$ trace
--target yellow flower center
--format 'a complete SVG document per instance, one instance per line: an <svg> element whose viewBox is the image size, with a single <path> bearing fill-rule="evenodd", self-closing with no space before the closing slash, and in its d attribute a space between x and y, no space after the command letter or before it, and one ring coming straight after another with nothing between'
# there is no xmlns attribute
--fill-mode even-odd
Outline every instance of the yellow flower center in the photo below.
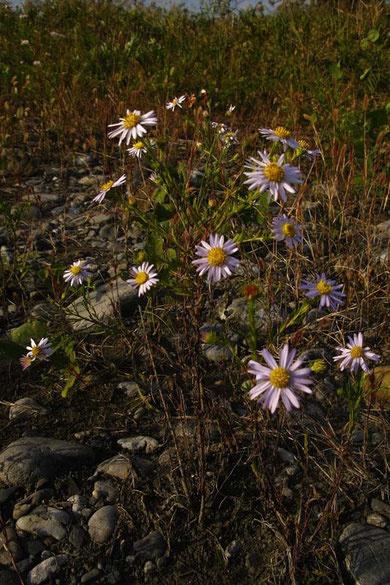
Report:
<svg viewBox="0 0 390 585"><path fill-rule="evenodd" d="M110 180L112 181L109 181L102 185L101 189L102 191L106 191L110 189L114 183L114 181Z"/></svg>
<svg viewBox="0 0 390 585"><path fill-rule="evenodd" d="M363 348L360 346L355 346L350 349L350 354L352 358L359 358L363 357Z"/></svg>
<svg viewBox="0 0 390 585"><path fill-rule="evenodd" d="M284 388L288 385L291 376L289 371L287 369L279 367L273 370L270 375L270 380L271 384L277 388Z"/></svg>
<svg viewBox="0 0 390 585"><path fill-rule="evenodd" d="M175 106L178 102L178 99L176 98L175 97L172 101L172 102Z"/></svg>
<svg viewBox="0 0 390 585"><path fill-rule="evenodd" d="M134 148L137 150L139 150L143 148L144 148L144 143L141 141L138 142L134 144Z"/></svg>
<svg viewBox="0 0 390 585"><path fill-rule="evenodd" d="M32 347L31 353L33 357L37 357L42 352L41 347L37 346L33 346L35 347Z"/></svg>
<svg viewBox="0 0 390 585"><path fill-rule="evenodd" d="M278 126L274 131L274 132L279 138L283 139L287 139L289 138L291 134L286 128L282 126Z"/></svg>
<svg viewBox="0 0 390 585"><path fill-rule="evenodd" d="M70 271L73 275L77 275L80 274L81 270L82 270L82 266L78 265L77 265L70 267Z"/></svg>
<svg viewBox="0 0 390 585"><path fill-rule="evenodd" d="M225 250L224 249L219 247L215 247L210 250L207 257L208 261L211 266L221 266L225 263L227 258L227 254Z"/></svg>
<svg viewBox="0 0 390 585"><path fill-rule="evenodd" d="M310 147L309 143L306 140L302 139L303 140L298 140L298 142L301 147L302 148L308 150Z"/></svg>
<svg viewBox="0 0 390 585"><path fill-rule="evenodd" d="M294 225L290 223L286 222L287 223L284 223L281 230L283 235L284 235L287 237L294 237L296 234L296 229Z"/></svg>
<svg viewBox="0 0 390 585"><path fill-rule="evenodd" d="M149 276L145 271L141 271L137 273L135 277L135 280L138 285L141 285L148 281Z"/></svg>
<svg viewBox="0 0 390 585"><path fill-rule="evenodd" d="M128 114L125 117L123 124L125 128L130 129L137 125L140 121L141 120L141 116L132 112Z"/></svg>
<svg viewBox="0 0 390 585"><path fill-rule="evenodd" d="M264 170L264 174L266 178L270 181L279 182L284 178L285 173L284 168L280 165L276 163L272 162L267 165Z"/></svg>
<svg viewBox="0 0 390 585"><path fill-rule="evenodd" d="M317 288L318 292L322 295L327 295L331 292L333 287L327 282L322 280L320 280L317 284Z"/></svg>

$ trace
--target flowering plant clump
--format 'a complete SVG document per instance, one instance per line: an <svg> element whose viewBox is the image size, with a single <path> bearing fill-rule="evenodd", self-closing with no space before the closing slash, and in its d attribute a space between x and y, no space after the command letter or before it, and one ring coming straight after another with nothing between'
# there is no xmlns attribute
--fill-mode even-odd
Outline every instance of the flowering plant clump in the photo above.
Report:
<svg viewBox="0 0 390 585"><path fill-rule="evenodd" d="M244 173L248 178L244 183L249 185L248 190L259 189L261 194L269 189L270 194L269 197L273 196L276 202L279 198L284 202L288 201L286 191L289 193L296 193L292 185L302 183L299 169L294 167L289 164L283 164L285 155L283 154L278 158L277 162L271 160L266 152L258 151L262 161L251 156L246 166L249 170Z"/></svg>
<svg viewBox="0 0 390 585"><path fill-rule="evenodd" d="M141 114L141 111L137 110L131 111L127 110L125 117L120 118L120 122L108 125L111 127L116 128L108 133L108 138L115 138L119 136L119 146L124 140L128 146L131 139L135 140L139 137L142 138L147 132L145 127L154 126L157 124L157 119L153 110L150 111L145 114Z"/></svg>
<svg viewBox="0 0 390 585"><path fill-rule="evenodd" d="M256 376L256 385L250 390L249 395L252 400L256 400L262 404L263 408L268 409L274 413L281 399L287 411L290 411L293 407L300 408L298 397L294 394L294 390L299 390L306 393L311 394L312 390L308 387L314 382L310 377L311 372L310 368L300 368L303 361L299 359L294 362L296 352L295 348L290 351L287 343L280 352L279 365L268 350L264 349L261 353L268 366L264 366L257 362L252 360L249 363L249 367L248 372Z"/></svg>
<svg viewBox="0 0 390 585"><path fill-rule="evenodd" d="M341 354L333 357L334 361L339 362L340 370L342 371L347 368L348 368L355 373L361 368L364 372L369 373L370 369L366 363L365 359L376 361L380 360L380 356L372 352L369 347L363 347L363 336L361 332L352 337L348 337L349 342L346 345L346 347L337 347Z"/></svg>
<svg viewBox="0 0 390 585"><path fill-rule="evenodd" d="M89 265L84 263L82 260L78 260L71 265L69 269L65 271L63 277L65 280L65 282L70 282L70 286L80 285L90 277L91 273L88 271Z"/></svg>
<svg viewBox="0 0 390 585"><path fill-rule="evenodd" d="M286 245L290 248L296 246L302 241L303 237L302 230L302 226L296 222L296 221L284 214L280 216L273 218L272 223L272 231L274 235L273 238L278 241L285 241Z"/></svg>
<svg viewBox="0 0 390 585"><path fill-rule="evenodd" d="M111 180L102 185L101 189L97 196L96 196L92 199L100 204L104 199L107 193L112 189L120 186L126 182L126 175L122 175L120 178L115 181Z"/></svg>
<svg viewBox="0 0 390 585"><path fill-rule="evenodd" d="M307 290L306 296L310 298L320 296L320 300L319 309L325 306L330 308L336 311L341 306L345 303L340 299L346 295L340 290L343 286L342 284L336 285L336 281L328 279L323 272L320 277L319 273L316 276L316 282L313 282L305 280L301 281L304 283L299 288L303 290Z"/></svg>
<svg viewBox="0 0 390 585"><path fill-rule="evenodd" d="M230 239L225 242L224 236L211 235L208 243L203 240L200 245L196 245L196 254L202 258L191 261L197 268L197 272L201 276L207 272L207 279L212 282L216 282L231 275L239 268L240 261L232 255L239 250L237 245Z"/></svg>
<svg viewBox="0 0 390 585"><path fill-rule="evenodd" d="M48 338L42 338L37 345L33 338L30 341L30 345L25 348L29 351L25 357L30 358L31 361L35 361L36 359L46 361L48 356L52 355L53 351L51 348L51 343L49 343ZM24 370L28 365L28 360L24 359L23 366Z"/></svg>
<svg viewBox="0 0 390 585"><path fill-rule="evenodd" d="M133 277L126 282L131 286L138 289L138 296L140 296L147 292L151 287L159 281L157 274L154 270L154 265L144 261L140 267L134 267L130 270Z"/></svg>

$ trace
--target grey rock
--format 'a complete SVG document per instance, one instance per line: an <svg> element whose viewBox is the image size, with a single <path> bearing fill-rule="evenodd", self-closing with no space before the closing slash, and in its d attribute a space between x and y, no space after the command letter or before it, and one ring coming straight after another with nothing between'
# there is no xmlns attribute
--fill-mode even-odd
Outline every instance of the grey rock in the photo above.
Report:
<svg viewBox="0 0 390 585"><path fill-rule="evenodd" d="M100 570L96 568L95 568L82 575L82 576L80 580L81 584L89 583L93 581L99 577L100 575Z"/></svg>
<svg viewBox="0 0 390 585"><path fill-rule="evenodd" d="M89 447L66 441L43 437L25 437L13 442L4 450L0 454L0 480L7 485L30 484L42 478L51 479L80 467L92 464L95 458L94 451Z"/></svg>
<svg viewBox="0 0 390 585"><path fill-rule="evenodd" d="M27 585L39 585L47 581L50 577L54 575L67 563L68 559L65 554L60 554L49 558L43 561L32 569L28 574L26 581Z"/></svg>
<svg viewBox="0 0 390 585"><path fill-rule="evenodd" d="M47 488L36 491L27 497L21 500L15 504L13 512L13 518L16 520L21 517L29 513L33 508L46 501L49 501L55 494L54 490Z"/></svg>
<svg viewBox="0 0 390 585"><path fill-rule="evenodd" d="M88 531L92 541L99 544L106 542L112 535L118 520L119 514L117 508L111 505L107 505L96 511L91 517L88 522Z"/></svg>
<svg viewBox="0 0 390 585"><path fill-rule="evenodd" d="M139 436L123 438L117 441L122 448L132 452L141 451L145 452L147 454L153 453L157 449L161 446L160 445L157 440L151 437L147 436L137 435Z"/></svg>
<svg viewBox="0 0 390 585"><path fill-rule="evenodd" d="M292 465L296 463L296 460L294 455L285 449L280 447L276 450L279 456L282 460L283 461Z"/></svg>
<svg viewBox="0 0 390 585"><path fill-rule="evenodd" d="M358 445L362 444L364 439L364 435L362 431L358 429L356 429L352 431L351 436L351 440L353 444Z"/></svg>
<svg viewBox="0 0 390 585"><path fill-rule="evenodd" d="M44 415L48 415L51 410L41 405L34 399L29 397L25 397L18 400L10 407L9 414L9 419L15 421L19 422L37 414Z"/></svg>
<svg viewBox="0 0 390 585"><path fill-rule="evenodd" d="M38 205L34 203L29 203L23 211L21 217L25 220L33 220L40 219L42 215L41 209Z"/></svg>
<svg viewBox="0 0 390 585"><path fill-rule="evenodd" d="M86 544L89 539L87 532L80 526L76 525L72 529L69 535L69 541L73 546L75 549L79 550Z"/></svg>
<svg viewBox="0 0 390 585"><path fill-rule="evenodd" d="M283 318L280 309L276 304L269 307L260 299L255 301L255 322L259 334L266 334L271 325L281 322ZM231 304L221 311L219 316L221 319L234 326L239 326L241 330L248 330L248 301L244 298L235 298Z"/></svg>
<svg viewBox="0 0 390 585"><path fill-rule="evenodd" d="M18 486L12 486L14 487L0 489L0 506L3 505L9 501L14 493L18 490Z"/></svg>
<svg viewBox="0 0 390 585"><path fill-rule="evenodd" d="M117 389L121 391L125 391L126 395L131 398L137 398L141 396L139 395L144 395L144 392L139 385L139 384L133 381L123 381L118 384Z"/></svg>
<svg viewBox="0 0 390 585"><path fill-rule="evenodd" d="M17 520L16 525L17 529L21 531L26 532L35 536L50 536L57 540L62 540L66 535L66 530L65 526L71 522L70 516L62 510L50 506L42 505L35 509L32 513L26 516L23 516Z"/></svg>
<svg viewBox="0 0 390 585"><path fill-rule="evenodd" d="M156 565L151 561L147 561L144 566L144 571L145 575L147 575L153 573L156 569Z"/></svg>
<svg viewBox="0 0 390 585"><path fill-rule="evenodd" d="M240 552L242 548L240 544L237 540L233 540L226 548L225 551L225 555L227 559L233 558L237 556Z"/></svg>
<svg viewBox="0 0 390 585"><path fill-rule="evenodd" d="M204 344L202 346L202 350L206 358L210 361L217 364L232 358L232 354L231 350L227 347L223 347L218 345L212 345Z"/></svg>
<svg viewBox="0 0 390 585"><path fill-rule="evenodd" d="M44 549L44 546L40 540L34 539L24 539L23 542L24 547L28 555L32 557L35 557L41 554Z"/></svg>
<svg viewBox="0 0 390 585"><path fill-rule="evenodd" d="M94 485L94 489L91 495L97 500L103 498L107 500L107 501L111 503L115 502L118 496L118 491L114 484L108 480L97 480Z"/></svg>
<svg viewBox="0 0 390 585"><path fill-rule="evenodd" d="M390 554L390 534L383 529L372 526L356 523L352 523L345 528L339 540L344 559L345 565L351 577L356 585L386 585L390 583L390 566L389 562Z"/></svg>
<svg viewBox="0 0 390 585"><path fill-rule="evenodd" d="M76 299L67 309L68 319L75 331L84 332L93 329L96 325L103 324L107 324L114 319L116 315L127 313L132 308L136 306L138 297L136 292L124 281L117 279L111 283L100 286L94 291L90 293L87 306L83 297Z"/></svg>
<svg viewBox="0 0 390 585"><path fill-rule="evenodd" d="M135 542L133 548L138 558L142 558L144 560L154 560L164 554L166 550L167 546L165 540L159 531L151 531L147 536L142 539Z"/></svg>
<svg viewBox="0 0 390 585"><path fill-rule="evenodd" d="M111 572L107 574L107 583L110 585L115 585L120 583L121 581L121 576L119 570L114 567L111 571Z"/></svg>
<svg viewBox="0 0 390 585"><path fill-rule="evenodd" d="M385 517L380 514L376 513L372 513L368 515L366 520L368 525L376 526L380 528L386 528L388 523Z"/></svg>
<svg viewBox="0 0 390 585"><path fill-rule="evenodd" d="M156 467L155 463L148 460L144 458L138 457L133 457L132 462L137 473L139 473L141 476L146 477L150 476L154 471Z"/></svg>
<svg viewBox="0 0 390 585"><path fill-rule="evenodd" d="M54 306L51 303L43 302L34 306L31 311L31 316L42 321L47 322L51 321L55 316L60 314L60 311Z"/></svg>
<svg viewBox="0 0 390 585"><path fill-rule="evenodd" d="M389 519L390 519L390 505L382 501L377 499L373 499L371 502L371 507L373 511L385 516Z"/></svg>
<svg viewBox="0 0 390 585"><path fill-rule="evenodd" d="M130 474L132 470L132 466L128 458L120 454L118 455L106 460L99 464L94 475L91 479L95 479L96 476L100 473L102 473L115 478L122 479L126 479Z"/></svg>
<svg viewBox="0 0 390 585"><path fill-rule="evenodd" d="M112 215L101 213L99 213L90 218L90 223L93 225L102 226L113 221L114 221L114 216Z"/></svg>
<svg viewBox="0 0 390 585"><path fill-rule="evenodd" d="M72 503L72 512L75 514L81 514L82 510L88 506L88 501L86 497L79 494L75 494L71 496L70 496L67 501Z"/></svg>

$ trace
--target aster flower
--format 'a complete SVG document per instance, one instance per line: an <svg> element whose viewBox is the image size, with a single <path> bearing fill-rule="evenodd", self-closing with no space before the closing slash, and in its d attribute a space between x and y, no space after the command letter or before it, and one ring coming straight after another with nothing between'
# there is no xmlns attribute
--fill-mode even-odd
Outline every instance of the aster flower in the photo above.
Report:
<svg viewBox="0 0 390 585"><path fill-rule="evenodd" d="M228 116L231 116L233 112L236 108L236 106L234 106L231 104L226 112L227 117Z"/></svg>
<svg viewBox="0 0 390 585"><path fill-rule="evenodd" d="M269 367L264 366L253 360L249 361L249 368L248 372L256 376L256 385L250 390L249 395L251 399L256 400L266 409L270 409L271 413L274 413L281 398L286 410L290 411L293 407L298 408L300 407L298 399L292 390L296 389L311 394L312 392L308 386L314 382L309 376L311 372L310 368L300 368L303 360L299 359L294 362L296 352L295 348L290 351L288 344L285 344L280 353L279 365L268 350L264 349L261 353L264 359Z"/></svg>
<svg viewBox="0 0 390 585"><path fill-rule="evenodd" d="M155 126L157 123L157 119L153 110L143 114L138 110L131 111L127 110L125 118L120 118L120 122L114 124L110 124L109 127L114 127L116 128L108 133L108 137L111 138L120 137L119 141L119 145L125 140L128 146L132 137L135 141L138 137L142 138L147 131L144 126Z"/></svg>
<svg viewBox="0 0 390 585"><path fill-rule="evenodd" d="M291 185L302 183L299 169L287 164L283 165L284 157L284 153L280 156L277 162L272 162L268 157L266 152L257 151L263 160L261 161L251 156L246 166L250 171L244 173L248 178L244 183L249 185L248 190L260 189L260 194L268 190L276 202L280 198L286 203L287 197L286 191L290 193L296 193Z"/></svg>
<svg viewBox="0 0 390 585"><path fill-rule="evenodd" d="M370 370L364 359L368 359L374 361L379 361L380 356L370 351L369 347L363 347L363 336L361 332L352 337L348 336L349 343L347 343L346 347L336 347L337 350L341 351L341 354L333 357L334 361L342 360L340 364L340 370L343 371L344 369L349 367L352 372L356 373L361 366L364 372L369 373Z"/></svg>
<svg viewBox="0 0 390 585"><path fill-rule="evenodd" d="M278 126L275 130L263 128L259 129L259 131L262 135L266 137L266 139L275 142L281 142L283 146L284 151L286 151L288 146L294 149L298 148L299 144L296 140L291 138L291 132L286 129L286 128L282 126Z"/></svg>
<svg viewBox="0 0 390 585"><path fill-rule="evenodd" d="M142 155L147 152L145 145L142 141L137 141L131 148L127 150L130 155L135 158L142 158Z"/></svg>
<svg viewBox="0 0 390 585"><path fill-rule="evenodd" d="M315 157L320 155L321 151L318 149L311 150L310 147L309 143L305 140L299 140L298 143L299 143L299 147L304 151L306 157L309 161L313 161Z"/></svg>
<svg viewBox="0 0 390 585"><path fill-rule="evenodd" d="M25 45L29 45L30 44L29 40L25 39L24 39L20 41L21 46Z"/></svg>
<svg viewBox="0 0 390 585"><path fill-rule="evenodd" d="M172 101L167 103L166 105L166 109L174 111L176 107L177 106L181 108L182 108L181 104L184 100L185 102L186 97L187 96L183 95L178 98L176 96Z"/></svg>
<svg viewBox="0 0 390 585"><path fill-rule="evenodd" d="M78 260L71 265L69 269L65 271L63 277L67 283L70 281L71 286L82 284L83 281L87 280L88 277L92 274L87 270L90 266L86 264L81 260Z"/></svg>
<svg viewBox="0 0 390 585"><path fill-rule="evenodd" d="M320 299L319 310L324 306L330 307L331 309L336 310L345 303L339 297L345 297L344 293L339 290L343 287L343 284L336 285L336 281L327 279L324 273L320 275L316 274L317 282L311 282L306 280L302 280L303 284L299 288L303 290L307 289L306 297L312 298L320 295Z"/></svg>
<svg viewBox="0 0 390 585"><path fill-rule="evenodd" d="M20 363L23 371L32 365L32 358L28 355L23 355L19 360Z"/></svg>
<svg viewBox="0 0 390 585"><path fill-rule="evenodd" d="M201 277L207 271L207 279L212 282L216 282L223 278L230 276L232 272L236 271L240 263L238 259L231 255L239 250L235 243L231 240L224 241L224 236L210 235L209 243L202 241L200 245L196 245L196 254L202 257L191 262L197 266L197 271Z"/></svg>
<svg viewBox="0 0 390 585"><path fill-rule="evenodd" d="M155 284L160 280L156 278L157 274L154 270L154 265L147 262L143 262L141 266L131 268L131 274L135 277L126 281L131 286L138 289L138 296L142 295L146 292Z"/></svg>
<svg viewBox="0 0 390 585"><path fill-rule="evenodd" d="M126 175L122 175L118 180L114 181L111 180L105 183L101 186L101 189L97 196L93 197L93 201L100 203L104 200L105 196L108 192L109 191L114 188L120 186L126 182Z"/></svg>
<svg viewBox="0 0 390 585"><path fill-rule="evenodd" d="M273 238L279 241L285 240L286 245L290 248L297 245L301 242L303 237L302 232L302 226L294 220L284 214L280 216L273 218L272 222L273 226L272 230L271 230L274 234Z"/></svg>
<svg viewBox="0 0 390 585"><path fill-rule="evenodd" d="M31 361L35 361L36 359L41 360L47 360L47 356L49 356L54 352L51 348L51 343L48 342L48 338L42 338L37 345L32 337L30 341L31 345L26 347L28 351L27 356L23 356L26 358L30 358ZM27 360L28 359L24 360L22 366L24 370L29 364L27 366Z"/></svg>

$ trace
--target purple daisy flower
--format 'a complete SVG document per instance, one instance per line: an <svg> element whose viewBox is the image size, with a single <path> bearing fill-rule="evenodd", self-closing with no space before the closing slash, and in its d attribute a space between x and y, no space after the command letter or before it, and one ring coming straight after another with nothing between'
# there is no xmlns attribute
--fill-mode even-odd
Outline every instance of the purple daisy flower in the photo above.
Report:
<svg viewBox="0 0 390 585"><path fill-rule="evenodd" d="M370 351L369 347L363 347L363 336L361 332L352 337L348 336L349 343L347 343L346 347L336 347L337 350L341 351L341 354L333 357L334 361L342 360L340 364L340 370L343 371L344 369L349 367L351 371L356 373L361 366L364 372L369 373L370 370L363 358L375 361L379 361L380 356Z"/></svg>
<svg viewBox="0 0 390 585"><path fill-rule="evenodd" d="M268 189L276 202L280 198L286 203L287 197L286 191L290 193L295 193L294 188L290 185L302 183L299 169L287 164L283 165L284 157L284 153L280 156L277 162L272 162L268 157L267 152L257 151L263 160L261 161L253 157L250 158L246 166L250 170L243 173L249 178L244 183L249 185L249 190L260 189L261 194Z"/></svg>
<svg viewBox="0 0 390 585"><path fill-rule="evenodd" d="M254 361L250 360L248 372L256 376L256 385L250 390L249 395L251 399L256 400L262 404L263 408L267 409L274 413L281 398L286 410L290 411L293 407L300 408L298 397L293 392L294 389L310 394L313 392L308 386L314 382L309 376L311 372L310 368L300 368L303 360L299 359L294 362L296 352L295 348L290 351L288 344L285 344L280 353L279 365L268 350L262 350L262 355L269 367L264 366Z"/></svg>
<svg viewBox="0 0 390 585"><path fill-rule="evenodd" d="M327 279L325 274L323 273L320 275L316 274L317 282L312 282L305 280L301 281L304 283L299 288L303 290L307 290L306 297L312 298L320 295L320 299L319 310L324 306L330 307L331 309L336 310L345 303L340 298L346 295L340 290L343 286L343 284L336 285L336 281Z"/></svg>
<svg viewBox="0 0 390 585"><path fill-rule="evenodd" d="M302 230L302 226L294 220L284 214L280 216L273 218L272 222L273 226L272 231L274 235L273 238L279 241L285 241L286 245L290 248L297 245L302 241L303 237Z"/></svg>
<svg viewBox="0 0 390 585"><path fill-rule="evenodd" d="M224 236L210 235L209 243L202 241L201 244L196 246L196 254L202 257L191 262L197 266L197 272L201 275L207 272L207 279L212 282L216 282L223 278L230 276L232 272L236 271L240 263L238 259L232 256L238 249L237 245L231 240L224 241Z"/></svg>

